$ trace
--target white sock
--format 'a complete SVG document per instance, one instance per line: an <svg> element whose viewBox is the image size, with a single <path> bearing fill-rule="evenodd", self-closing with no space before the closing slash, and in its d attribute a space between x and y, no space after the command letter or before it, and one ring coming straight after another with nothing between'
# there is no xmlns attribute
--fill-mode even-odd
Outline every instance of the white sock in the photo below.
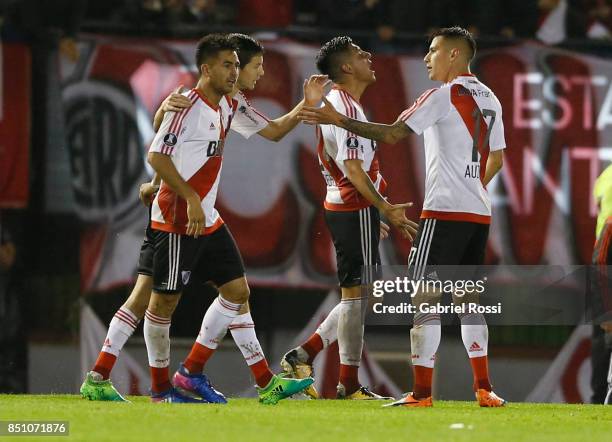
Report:
<svg viewBox="0 0 612 442"><path fill-rule="evenodd" d="M248 366L252 365L264 359L265 357L262 350L254 329L254 324L250 311L244 314L236 316L229 326L229 329L236 344L243 355Z"/></svg>
<svg viewBox="0 0 612 442"><path fill-rule="evenodd" d="M338 303L330 312L323 322L319 326L315 332L320 336L323 343L323 348L327 347L332 343L337 340L338 332L338 319L340 315L341 303Z"/></svg>
<svg viewBox="0 0 612 442"><path fill-rule="evenodd" d="M366 299L358 298L356 299L343 299L340 304L338 319L337 338L338 336L339 354L341 364L346 365L359 366L360 364L363 345L364 328L363 317Z"/></svg>
<svg viewBox="0 0 612 442"><path fill-rule="evenodd" d="M220 294L208 308L203 319L200 331L196 340L198 343L211 349L216 349L220 341L226 334L229 326L238 314L242 304L235 304L227 301Z"/></svg>
<svg viewBox="0 0 612 442"><path fill-rule="evenodd" d="M426 314L416 313L414 319L414 325L410 332L411 344L411 352L412 364L426 367L433 368L435 363L435 355L439 346L441 338L441 327L440 316L437 314Z"/></svg>
<svg viewBox="0 0 612 442"><path fill-rule="evenodd" d="M471 313L463 315L459 315L461 322L461 334L464 345L468 354L469 358L487 356L488 342L488 329L484 315L480 313Z"/></svg>
<svg viewBox="0 0 612 442"><path fill-rule="evenodd" d="M137 327L140 320L130 310L125 307L121 307L115 314L109 325L109 328L103 345L101 351L117 356L118 356L127 341Z"/></svg>
<svg viewBox="0 0 612 442"><path fill-rule="evenodd" d="M169 334L171 321L170 318L163 318L154 314L147 310L145 316L143 329L145 341L147 349L148 358L150 367L162 368L170 366L170 341Z"/></svg>

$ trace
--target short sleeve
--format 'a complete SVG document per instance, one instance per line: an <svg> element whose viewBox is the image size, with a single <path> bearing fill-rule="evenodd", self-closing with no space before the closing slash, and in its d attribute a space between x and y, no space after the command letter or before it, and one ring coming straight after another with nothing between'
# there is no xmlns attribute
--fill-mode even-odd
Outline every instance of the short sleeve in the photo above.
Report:
<svg viewBox="0 0 612 442"><path fill-rule="evenodd" d="M332 131L336 140L336 144L338 147L338 151L335 159L337 163L342 163L346 160L355 160L353 159L363 160L365 139L342 128L333 126Z"/></svg>
<svg viewBox="0 0 612 442"><path fill-rule="evenodd" d="M270 121L265 115L254 108L251 104L244 96L240 96L237 101L237 105L231 122L230 129L240 134L244 137L248 139L249 137L267 127Z"/></svg>
<svg viewBox="0 0 612 442"><path fill-rule="evenodd" d="M187 129L187 124L185 116L189 110L189 108L178 113L174 112L166 112L162 122L150 147L149 152L154 152L161 153L166 155L173 156L175 150L179 148L181 142Z"/></svg>
<svg viewBox="0 0 612 442"><path fill-rule="evenodd" d="M448 88L440 88L438 89L431 89L422 94L415 102L412 106L400 114L399 119L403 121L410 129L418 135L422 134L424 130L434 125L448 114L450 110L450 101Z"/></svg>
<svg viewBox="0 0 612 442"><path fill-rule="evenodd" d="M490 151L496 151L501 150L506 148L506 144L505 140L503 118L501 105L495 96L495 98L497 111L496 112L494 121L490 122L494 125L491 129L491 133L489 141ZM486 117L485 120L489 120Z"/></svg>
<svg viewBox="0 0 612 442"><path fill-rule="evenodd" d="M346 160L351 160L355 159L364 160L364 146L370 144L369 140L356 134L352 133L341 127L333 126L332 129L338 149L337 154L335 159L337 163L341 164ZM365 121L361 114L350 98L345 96L340 104L338 102L337 110L348 117L354 119L361 121Z"/></svg>

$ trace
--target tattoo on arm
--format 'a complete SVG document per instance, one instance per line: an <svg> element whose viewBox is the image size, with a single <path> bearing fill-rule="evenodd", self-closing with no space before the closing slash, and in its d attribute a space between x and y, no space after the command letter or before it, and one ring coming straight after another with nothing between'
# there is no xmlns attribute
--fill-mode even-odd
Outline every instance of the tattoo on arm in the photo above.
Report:
<svg viewBox="0 0 612 442"><path fill-rule="evenodd" d="M349 131L357 134L363 137L374 140L393 144L406 137L411 131L408 126L399 120L392 125L364 122L360 121L343 116L340 121L341 126Z"/></svg>
<svg viewBox="0 0 612 442"><path fill-rule="evenodd" d="M384 199L379 192L375 187L371 179L367 178L369 179L365 180L368 187L368 188L372 194L376 201L374 203L377 208L379 204L384 202L385 200Z"/></svg>

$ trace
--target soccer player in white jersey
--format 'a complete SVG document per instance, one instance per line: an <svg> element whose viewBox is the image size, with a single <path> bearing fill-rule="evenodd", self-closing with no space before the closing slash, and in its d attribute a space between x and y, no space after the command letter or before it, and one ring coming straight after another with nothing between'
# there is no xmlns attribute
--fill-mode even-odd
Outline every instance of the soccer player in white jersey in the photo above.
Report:
<svg viewBox="0 0 612 442"><path fill-rule="evenodd" d="M373 266L380 265L379 244L382 215L408 235L415 234L417 225L406 218L404 210L412 204L391 204L382 196L387 185L380 172L376 141L362 137L348 130L331 125L317 126L318 142L318 157L324 179L327 185L327 192L324 204L326 222L331 234L336 251L338 280L341 288L341 301L330 313L317 330L306 342L284 355L281 364L286 372L297 378L312 373L312 363L319 351L338 338L340 365L337 398L361 400L384 399L359 383L358 374L363 344L363 312L367 303L363 289L368 283L368 272L363 271L365 266L370 272ZM317 66L320 72L328 76L334 84L326 98L344 115L365 122L367 118L359 101L366 88L377 80L372 69L371 54L363 50L347 36L334 38L323 45L317 57Z"/></svg>
<svg viewBox="0 0 612 442"><path fill-rule="evenodd" d="M423 278L425 266L436 265L478 265L483 264L491 214L490 200L485 187L502 166L505 144L501 105L491 90L470 73L469 65L476 52L476 44L471 34L461 27L443 28L432 35L429 50L424 59L430 79L444 83L441 87L427 91L391 125L362 122L337 112L328 100L323 108L307 107L301 113L301 118L309 124L333 124L359 135L383 142L393 144L413 133L424 134L426 167L425 197L419 230L408 262L414 278ZM436 314L416 313L411 334L411 348L414 371L414 391L392 405L413 406L432 406L431 387L435 356L441 337L440 317ZM474 376L474 389L479 405L486 407L504 406L505 401L494 394L489 380L487 355L488 333L484 315L476 313L460 315L462 338L470 359Z"/></svg>
<svg viewBox="0 0 612 442"><path fill-rule="evenodd" d="M152 282L151 278L154 243L152 232L148 227L141 252L138 281L130 297L111 321L107 338L93 370L89 372L81 389L82 396L95 400L123 400L109 380L110 372L122 347L133 332L138 322L145 314L146 306L149 300ZM266 137L275 141L282 139L298 122L296 115L303 102L287 115L271 121L251 107L243 96L240 102L224 97L220 102L221 107L233 124L232 129L247 137L257 132ZM229 327L233 337L253 372L265 402L273 401L279 398L271 388L266 389L271 375L255 333L253 321L248 310L248 303L244 303L240 311ZM259 43L247 36L241 34L232 38L232 44L236 45L237 41L241 41L239 49L250 69L241 68L238 80L233 84L252 89L263 72L262 63L263 49ZM158 129L166 111L184 110L199 100L194 100L195 95L192 91L185 95L171 94L164 102L156 115L155 127ZM200 375L201 370L193 366L202 365L215 349L196 342L186 364L191 366L197 379ZM313 76L305 84L305 95L313 95L311 103L317 103L320 99L325 78L321 76ZM233 263L235 273L243 273L241 259L231 238L231 243L225 239L225 253ZM141 187L141 198L145 203L157 191L156 177L152 183ZM185 384L190 382L185 375L189 375L183 367L175 376L175 380ZM209 396L209 401L224 400L213 391L213 397ZM203 388L208 389L209 383L203 382ZM184 118L188 111L178 114ZM172 392L174 399L178 398L176 392ZM152 322L156 319L151 315Z"/></svg>

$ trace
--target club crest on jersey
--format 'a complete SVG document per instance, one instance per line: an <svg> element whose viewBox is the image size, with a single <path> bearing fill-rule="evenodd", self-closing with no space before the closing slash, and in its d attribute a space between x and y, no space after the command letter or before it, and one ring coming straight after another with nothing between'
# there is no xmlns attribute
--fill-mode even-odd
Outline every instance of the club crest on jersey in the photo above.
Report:
<svg viewBox="0 0 612 442"><path fill-rule="evenodd" d="M165 145L170 146L174 146L177 142L177 136L173 133L167 133L164 137L163 141Z"/></svg>
<svg viewBox="0 0 612 442"><path fill-rule="evenodd" d="M191 273L191 271L182 271L182 275L181 273L183 285L187 285L190 279Z"/></svg>
<svg viewBox="0 0 612 442"><path fill-rule="evenodd" d="M355 137L348 137L346 141L346 144L347 148L352 149L357 149L359 146L359 142L357 138Z"/></svg>

